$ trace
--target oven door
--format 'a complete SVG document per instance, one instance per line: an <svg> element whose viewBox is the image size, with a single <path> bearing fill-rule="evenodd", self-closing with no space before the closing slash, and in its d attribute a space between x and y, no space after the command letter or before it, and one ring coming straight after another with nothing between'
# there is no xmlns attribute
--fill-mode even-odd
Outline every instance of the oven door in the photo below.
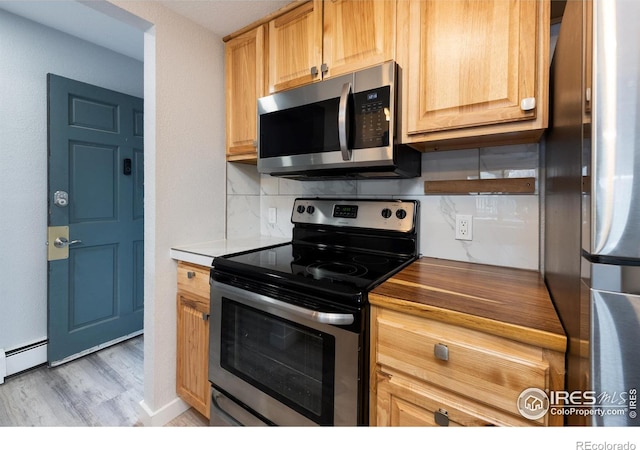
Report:
<svg viewBox="0 0 640 450"><path fill-rule="evenodd" d="M234 407L242 406L267 423L286 426L335 425L358 426L360 340L361 334L338 325L348 325L357 319L351 314L308 310L276 299L212 280L209 378L214 388L235 401ZM226 414L234 416L233 411L227 409ZM221 402L211 402L213 408Z"/></svg>

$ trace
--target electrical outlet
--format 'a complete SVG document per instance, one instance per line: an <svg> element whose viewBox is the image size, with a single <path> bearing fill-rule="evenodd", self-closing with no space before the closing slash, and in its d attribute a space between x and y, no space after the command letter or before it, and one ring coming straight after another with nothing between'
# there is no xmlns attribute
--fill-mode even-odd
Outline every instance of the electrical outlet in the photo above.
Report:
<svg viewBox="0 0 640 450"><path fill-rule="evenodd" d="M456 215L455 240L472 240L472 231L473 217L470 215Z"/></svg>
<svg viewBox="0 0 640 450"><path fill-rule="evenodd" d="M276 208L272 207L271 206L268 210L268 223L271 224L275 224L277 221L277 212Z"/></svg>

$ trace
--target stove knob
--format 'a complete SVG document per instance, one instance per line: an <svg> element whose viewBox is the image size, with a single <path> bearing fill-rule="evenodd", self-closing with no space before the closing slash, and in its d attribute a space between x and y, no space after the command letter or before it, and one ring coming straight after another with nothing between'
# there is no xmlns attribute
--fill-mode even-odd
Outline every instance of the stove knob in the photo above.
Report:
<svg viewBox="0 0 640 450"><path fill-rule="evenodd" d="M387 219L391 217L392 213L392 211L388 208L384 208L381 213L383 218Z"/></svg>
<svg viewBox="0 0 640 450"><path fill-rule="evenodd" d="M396 211L396 217L401 220L405 218L407 215L406 211L402 209L400 209Z"/></svg>
<svg viewBox="0 0 640 450"><path fill-rule="evenodd" d="M307 207L307 210L308 214L313 214L315 211L315 207L311 205Z"/></svg>
<svg viewBox="0 0 640 450"><path fill-rule="evenodd" d="M298 205L297 210L298 213L302 214L305 210L305 206L303 205Z"/></svg>

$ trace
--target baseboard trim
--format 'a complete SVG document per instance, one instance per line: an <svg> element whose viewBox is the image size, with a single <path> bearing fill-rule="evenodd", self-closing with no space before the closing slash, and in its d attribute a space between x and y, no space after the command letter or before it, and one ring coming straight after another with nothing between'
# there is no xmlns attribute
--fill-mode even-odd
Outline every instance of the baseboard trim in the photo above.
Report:
<svg viewBox="0 0 640 450"><path fill-rule="evenodd" d="M185 402L178 397L161 408L155 411L151 410L143 399L139 404L139 411L140 409L139 417L142 424L147 427L159 427L163 426L190 408L190 405Z"/></svg>

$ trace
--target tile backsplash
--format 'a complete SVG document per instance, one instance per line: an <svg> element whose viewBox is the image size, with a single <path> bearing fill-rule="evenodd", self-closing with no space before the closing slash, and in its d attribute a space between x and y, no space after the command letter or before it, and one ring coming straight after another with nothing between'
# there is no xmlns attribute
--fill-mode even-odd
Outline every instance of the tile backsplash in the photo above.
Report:
<svg viewBox="0 0 640 450"><path fill-rule="evenodd" d="M521 145L426 153L422 154L422 177L405 180L329 181L295 181L257 174L256 166L227 163L227 239L260 235L291 237L291 209L295 198L305 196L415 199L420 201L420 252L425 256L537 270L539 266L539 197L537 188L535 194L525 195L493 194L448 195L424 195L424 182L428 180L450 180L490 178L535 177L538 181L539 165L539 144ZM455 214L473 215L473 241L455 240ZM269 223L269 212L274 207L276 214L276 223Z"/></svg>

